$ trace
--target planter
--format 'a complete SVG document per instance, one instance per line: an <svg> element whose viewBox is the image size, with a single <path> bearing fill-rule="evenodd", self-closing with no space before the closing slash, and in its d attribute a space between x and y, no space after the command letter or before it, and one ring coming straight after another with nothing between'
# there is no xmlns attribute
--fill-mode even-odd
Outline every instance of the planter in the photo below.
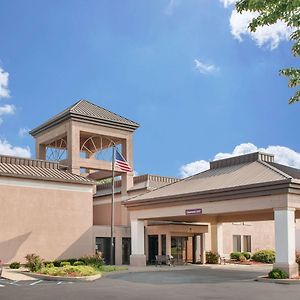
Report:
<svg viewBox="0 0 300 300"><path fill-rule="evenodd" d="M255 281L269 283L286 284L300 284L300 279L273 279L266 276L260 276L255 279Z"/></svg>
<svg viewBox="0 0 300 300"><path fill-rule="evenodd" d="M48 281L57 281L76 282L85 282L94 281L102 277L102 274L98 274L90 276L73 277L59 276L54 276L36 273L30 272L21 272L31 277L35 277L34 278L43 280Z"/></svg>

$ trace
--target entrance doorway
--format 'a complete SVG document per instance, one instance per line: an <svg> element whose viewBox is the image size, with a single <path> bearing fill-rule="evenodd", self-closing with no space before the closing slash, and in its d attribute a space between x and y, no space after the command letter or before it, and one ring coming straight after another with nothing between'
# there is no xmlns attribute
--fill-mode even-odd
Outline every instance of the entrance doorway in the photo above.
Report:
<svg viewBox="0 0 300 300"><path fill-rule="evenodd" d="M148 257L149 255L148 260L150 264L154 264L155 262L155 257L158 253L158 235L149 235L148 238L148 248L149 250Z"/></svg>
<svg viewBox="0 0 300 300"><path fill-rule="evenodd" d="M172 255L174 259L176 264L184 264L187 260L187 237L173 237L172 235L171 240L171 255Z"/></svg>
<svg viewBox="0 0 300 300"><path fill-rule="evenodd" d="M96 237L96 249L101 253L104 260L105 264L115 264L115 248L114 246L113 252L113 258L111 261L110 253L110 249L111 239L107 237ZM115 246L115 237L114 239L114 244Z"/></svg>
<svg viewBox="0 0 300 300"><path fill-rule="evenodd" d="M122 238L122 264L128 265L130 262L131 246L131 238Z"/></svg>

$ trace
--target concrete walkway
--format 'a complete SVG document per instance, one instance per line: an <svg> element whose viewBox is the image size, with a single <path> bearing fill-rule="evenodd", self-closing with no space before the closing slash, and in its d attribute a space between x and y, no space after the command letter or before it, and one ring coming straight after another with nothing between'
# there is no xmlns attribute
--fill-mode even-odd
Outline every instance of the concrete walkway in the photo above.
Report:
<svg viewBox="0 0 300 300"><path fill-rule="evenodd" d="M16 281L23 281L32 280L36 280L36 278L31 277L22 273L22 271L26 271L26 269L25 268L15 269L11 269L8 267L4 267L2 273L2 277L9 280Z"/></svg>

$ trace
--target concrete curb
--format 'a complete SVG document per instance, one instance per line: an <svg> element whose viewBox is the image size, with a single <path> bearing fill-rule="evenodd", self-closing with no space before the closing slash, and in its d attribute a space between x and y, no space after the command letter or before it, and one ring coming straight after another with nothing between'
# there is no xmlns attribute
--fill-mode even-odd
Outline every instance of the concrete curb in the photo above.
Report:
<svg viewBox="0 0 300 300"><path fill-rule="evenodd" d="M258 282L271 283L282 284L293 285L300 284L300 280L298 279L272 279L265 276L260 276L258 277L254 280Z"/></svg>
<svg viewBox="0 0 300 300"><path fill-rule="evenodd" d="M94 281L102 277L102 274L93 275L91 276L73 277L54 276L47 275L29 272L22 272L22 273L34 278L43 280L48 281L56 281L75 282L87 282Z"/></svg>

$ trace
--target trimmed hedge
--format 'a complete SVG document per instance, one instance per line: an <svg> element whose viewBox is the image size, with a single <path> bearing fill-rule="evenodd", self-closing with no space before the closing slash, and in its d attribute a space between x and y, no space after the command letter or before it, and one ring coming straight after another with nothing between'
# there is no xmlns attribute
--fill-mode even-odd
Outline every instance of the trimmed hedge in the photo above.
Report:
<svg viewBox="0 0 300 300"><path fill-rule="evenodd" d="M249 260L251 258L251 254L247 252L242 252L241 254L247 259L245 260Z"/></svg>
<svg viewBox="0 0 300 300"><path fill-rule="evenodd" d="M73 266L80 266L85 265L84 262L80 261L75 261L73 264Z"/></svg>
<svg viewBox="0 0 300 300"><path fill-rule="evenodd" d="M218 264L219 262L220 257L219 253L210 251L209 251L207 252L206 253L206 263L209 264Z"/></svg>
<svg viewBox="0 0 300 300"><path fill-rule="evenodd" d="M268 277L272 279L284 279L288 278L288 276L286 272L279 269L273 269L273 270L269 272Z"/></svg>
<svg viewBox="0 0 300 300"><path fill-rule="evenodd" d="M262 250L255 252L252 257L252 261L253 260L257 262L268 263L270 263L270 264L275 262L275 251L273 250Z"/></svg>
<svg viewBox="0 0 300 300"><path fill-rule="evenodd" d="M20 262L12 262L9 266L10 269L19 269L21 266Z"/></svg>
<svg viewBox="0 0 300 300"><path fill-rule="evenodd" d="M230 258L234 260L238 260L239 261L240 260L240 256L243 254L240 252L233 252L230 254Z"/></svg>
<svg viewBox="0 0 300 300"><path fill-rule="evenodd" d="M230 258L233 260L242 261L249 260L251 257L250 253L246 252L233 252L230 254Z"/></svg>

